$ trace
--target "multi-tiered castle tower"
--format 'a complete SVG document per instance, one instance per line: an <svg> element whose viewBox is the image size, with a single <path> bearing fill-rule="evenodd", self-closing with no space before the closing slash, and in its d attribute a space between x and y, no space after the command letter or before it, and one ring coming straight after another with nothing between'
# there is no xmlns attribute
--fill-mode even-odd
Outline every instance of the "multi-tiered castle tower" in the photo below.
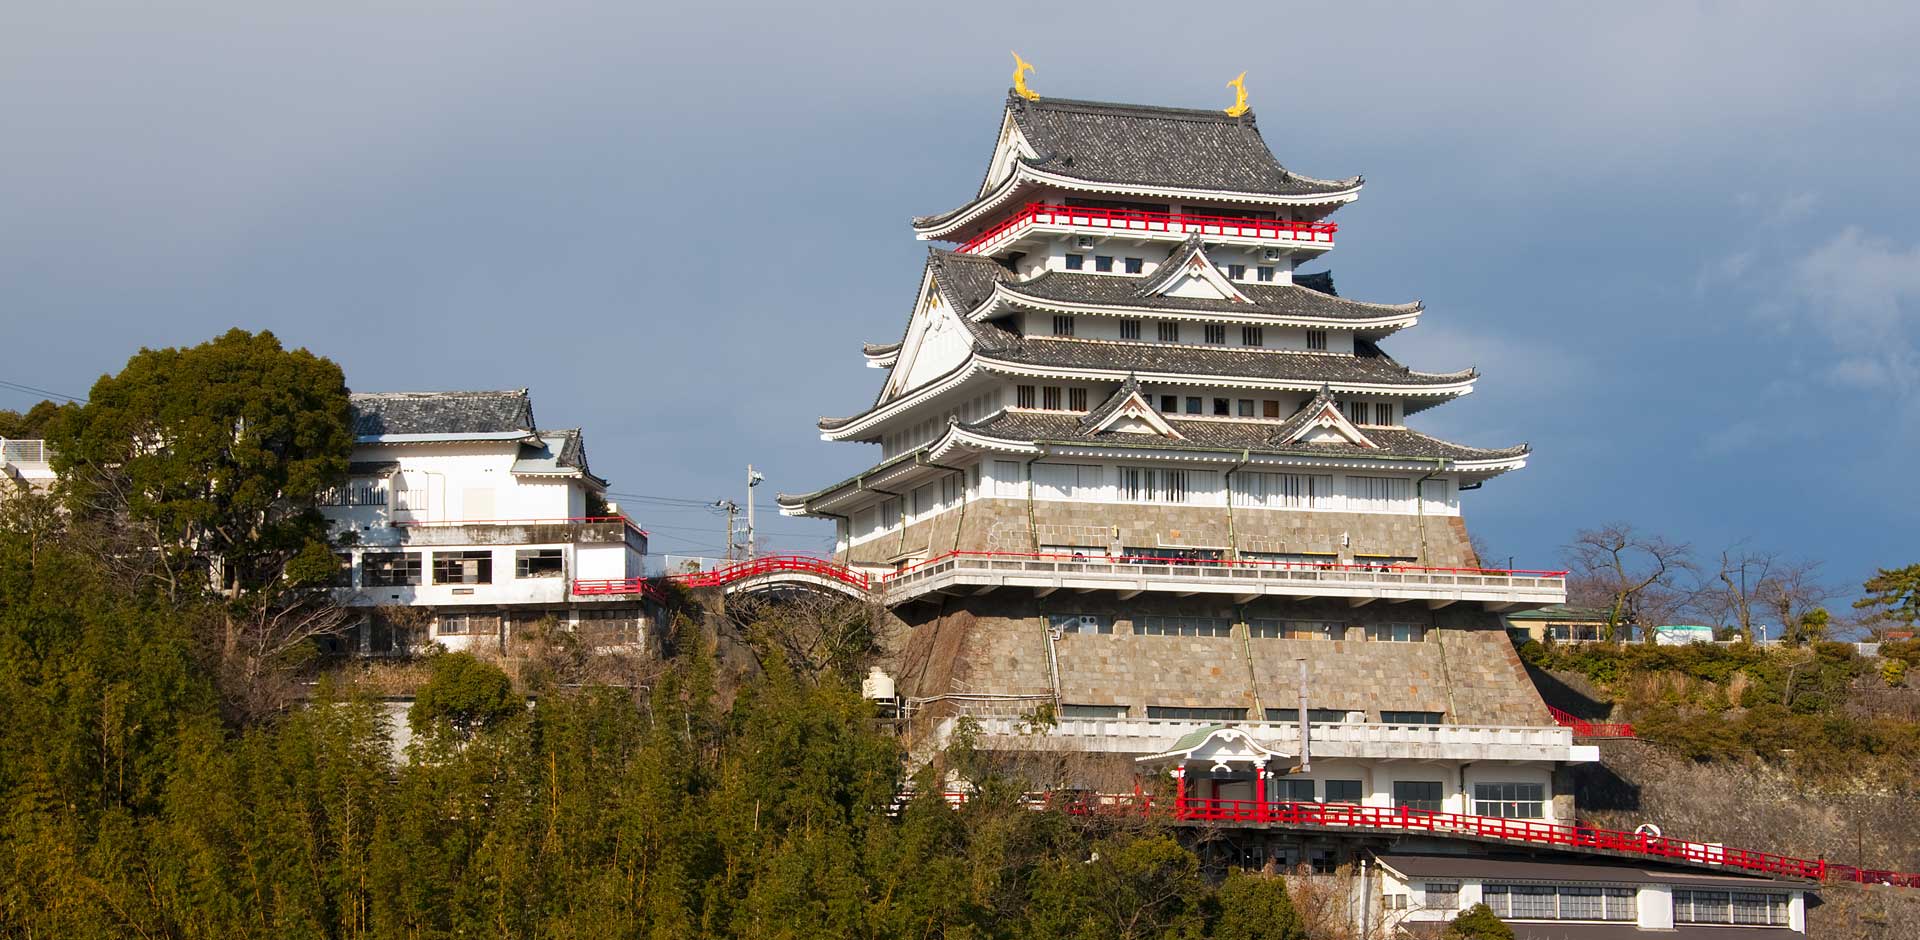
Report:
<svg viewBox="0 0 1920 940"><path fill-rule="evenodd" d="M1341 802L1565 821L1573 813L1562 765L1592 756L1555 725L1517 660L1498 613L1564 601L1564 580L1552 573L1481 570L1460 516L1461 494L1526 463L1526 445L1487 449L1440 440L1408 426L1421 413L1472 391L1475 371L1419 372L1386 355L1381 344L1422 317L1421 303L1371 304L1338 296L1330 273L1300 271L1334 247L1333 212L1358 197L1362 179L1316 179L1287 170L1268 149L1252 114L1039 98L1010 94L984 181L964 206L912 222L919 238L958 246L930 251L903 337L863 348L866 362L887 376L871 408L820 422L823 439L880 445L874 467L811 494L781 497L787 513L835 520L840 560L880 578L881 596L908 629L894 669L903 695L932 708L983 713L988 739L1003 730L992 715L1050 706L1060 719L1049 746L1126 755L1179 772L1187 797Z"/></svg>

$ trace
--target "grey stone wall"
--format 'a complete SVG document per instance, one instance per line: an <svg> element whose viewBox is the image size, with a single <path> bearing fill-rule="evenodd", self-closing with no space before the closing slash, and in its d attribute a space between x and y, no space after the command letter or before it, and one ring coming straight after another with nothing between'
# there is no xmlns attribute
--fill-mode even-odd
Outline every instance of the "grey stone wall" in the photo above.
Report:
<svg viewBox="0 0 1920 940"><path fill-rule="evenodd" d="M1382 710L1442 712L1454 724L1544 725L1552 723L1496 616L1472 609L1429 611L1422 606L1378 604L1356 609L1337 602L1258 601L1243 608L1215 600L1145 595L1122 603L1109 594L1061 595L1040 599L1010 591L998 595L948 600L946 609L920 607L900 613L910 633L895 665L902 695L927 696L956 693L1050 694L1053 690L1045 615L1049 613L1100 613L1114 620L1113 634L1066 634L1053 641L1061 702L1069 705L1126 705L1131 715L1145 718L1148 706L1245 708L1248 719L1260 719L1267 708L1298 708L1298 658L1308 661L1308 707L1361 711L1377 721ZM1138 621L1155 613L1218 617L1235 623L1231 637L1151 636L1138 632ZM1347 624L1343 640L1299 640L1250 637L1245 621L1262 618L1331 621ZM1419 623L1429 628L1424 641L1407 643L1366 640L1366 624Z"/></svg>
<svg viewBox="0 0 1920 940"><path fill-rule="evenodd" d="M1044 545L1070 545L1114 551L1122 548L1187 547L1239 552L1328 552L1347 562L1360 555L1383 555L1415 559L1418 564L1440 567L1470 567L1477 564L1461 517L1177 506L984 498L906 526L902 531L855 545L850 562L887 565L912 555L936 556L953 550L1031 552Z"/></svg>

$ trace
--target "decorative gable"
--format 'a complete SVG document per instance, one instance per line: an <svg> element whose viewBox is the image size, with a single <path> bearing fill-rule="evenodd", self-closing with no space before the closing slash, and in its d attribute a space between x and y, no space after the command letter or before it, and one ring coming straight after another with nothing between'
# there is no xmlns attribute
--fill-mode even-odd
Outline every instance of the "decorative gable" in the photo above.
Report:
<svg viewBox="0 0 1920 940"><path fill-rule="evenodd" d="M1361 432L1340 410L1329 394L1324 390L1276 436L1275 443L1283 445L1301 443L1315 444L1322 443L1348 444L1376 450L1378 445Z"/></svg>
<svg viewBox="0 0 1920 940"><path fill-rule="evenodd" d="M1113 396L1081 419L1081 426L1093 433L1114 433L1154 435L1177 440L1185 439L1147 400L1140 391L1137 377L1130 374Z"/></svg>
<svg viewBox="0 0 1920 940"><path fill-rule="evenodd" d="M896 352L881 400L890 400L945 375L965 362L973 347L971 332L944 299L930 271L923 282L923 287L905 338Z"/></svg>
<svg viewBox="0 0 1920 940"><path fill-rule="evenodd" d="M1190 238L1181 248L1175 250L1150 283L1140 291L1140 296L1166 296L1192 299L1225 300L1250 304L1254 303L1207 257L1199 238Z"/></svg>

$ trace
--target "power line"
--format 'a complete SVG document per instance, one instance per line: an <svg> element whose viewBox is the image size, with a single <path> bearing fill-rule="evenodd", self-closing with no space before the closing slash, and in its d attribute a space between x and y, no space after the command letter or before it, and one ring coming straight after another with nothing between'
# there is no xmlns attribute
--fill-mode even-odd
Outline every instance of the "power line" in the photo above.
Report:
<svg viewBox="0 0 1920 940"><path fill-rule="evenodd" d="M52 399L60 399L83 404L87 403L86 399L24 384L4 380L0 380L0 387L28 394L36 395Z"/></svg>

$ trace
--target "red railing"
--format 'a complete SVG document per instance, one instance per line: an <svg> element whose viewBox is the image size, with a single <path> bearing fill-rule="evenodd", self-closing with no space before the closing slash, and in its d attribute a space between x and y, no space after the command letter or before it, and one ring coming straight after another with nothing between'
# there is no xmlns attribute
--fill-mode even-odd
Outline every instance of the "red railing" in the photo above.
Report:
<svg viewBox="0 0 1920 940"><path fill-rule="evenodd" d="M658 601L664 601L666 595L657 582L645 577L617 579L598 579L576 580L573 586L573 594L580 596L598 596L636 594Z"/></svg>
<svg viewBox="0 0 1920 940"><path fill-rule="evenodd" d="M1018 227L1031 224L1046 224L1092 227L1118 232L1194 234L1310 242L1330 245L1337 230L1337 223L1243 218L1202 214L1170 213L1029 203L1010 216L975 236L960 247L959 252L972 253Z"/></svg>
<svg viewBox="0 0 1920 940"><path fill-rule="evenodd" d="M1347 570L1361 572L1413 573L1544 578L1563 578L1568 572L1564 570L1457 568L1404 565L1396 563L1289 562L1246 559L1205 559L1153 556L1118 556L1085 554L972 551L952 551L925 560L886 575L881 581L891 581L932 565L959 558L995 559L1002 558L1049 561L1208 567L1227 569L1308 570Z"/></svg>
<svg viewBox="0 0 1920 940"><path fill-rule="evenodd" d="M1568 712L1548 705L1548 710L1557 724L1571 729L1576 737L1607 738L1635 738L1634 728L1630 723L1618 722L1591 722L1577 717Z"/></svg>
<svg viewBox="0 0 1920 940"><path fill-rule="evenodd" d="M648 535L647 531L629 517L621 515L599 516L486 519L406 520L394 520L389 523L392 527L425 528L452 527L474 525L504 526L509 525L559 525L618 522L635 531L644 537Z"/></svg>
<svg viewBox="0 0 1920 940"><path fill-rule="evenodd" d="M721 586L750 578L776 573L800 573L834 580L864 591L870 588L870 579L866 574L828 560L810 556L792 555L776 555L737 562L717 569L672 575L670 579L689 587Z"/></svg>

